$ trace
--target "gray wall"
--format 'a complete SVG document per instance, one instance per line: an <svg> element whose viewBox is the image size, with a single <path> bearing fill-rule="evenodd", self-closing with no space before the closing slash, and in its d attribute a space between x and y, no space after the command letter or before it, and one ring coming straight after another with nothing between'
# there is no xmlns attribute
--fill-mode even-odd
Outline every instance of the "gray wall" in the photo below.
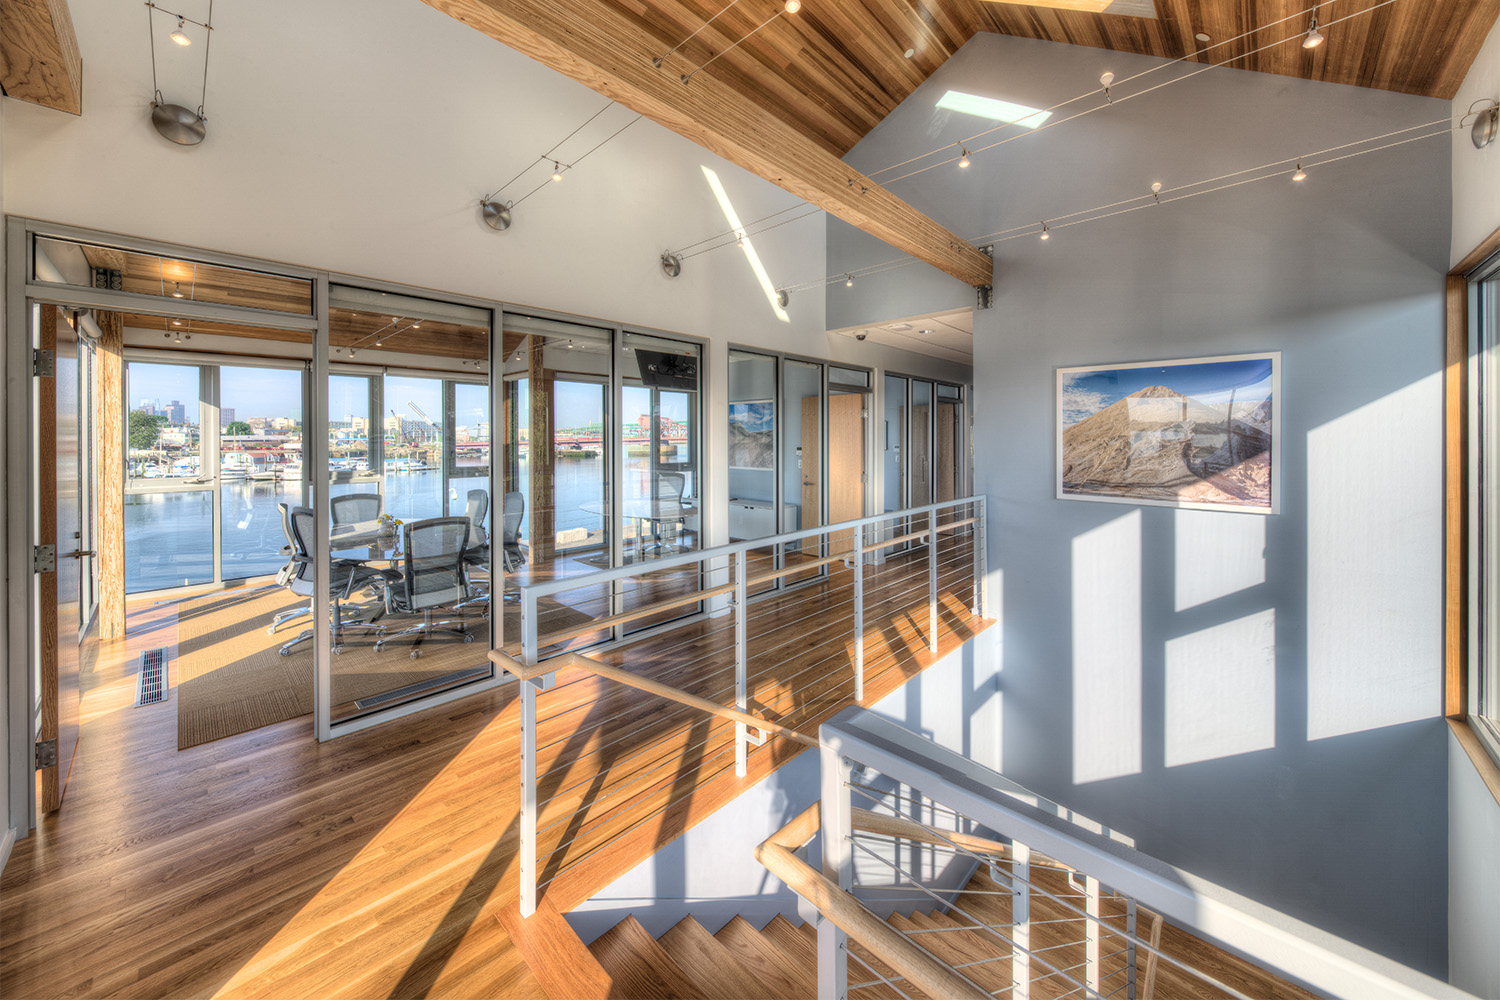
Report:
<svg viewBox="0 0 1500 1000"><path fill-rule="evenodd" d="M991 497L991 594L1002 610L1003 766L1009 776L1136 838L1139 849L1436 975L1447 973L1446 739L1441 718L1441 298L1449 241L1449 146L1440 138L1318 168L1299 186L1287 176L1096 222L997 244L995 308L975 315L975 486ZM1045 108L1087 92L1106 69L1117 74L1113 107L977 155L966 172L948 165L892 189L967 238L1148 193L1153 180L1172 187L1447 116L1446 102L1220 69L1132 101L1128 77L1161 60L983 34L971 41L848 156L866 172L989 126L933 108L947 88ZM1182 358L1280 350L1280 513L1266 517L1054 499L1056 367ZM871 321L907 293L925 303L936 293L929 269L914 267L883 275L873 299L828 293L829 325ZM870 248L829 227L830 272L875 261ZM1171 66L1147 83L1187 73Z"/></svg>

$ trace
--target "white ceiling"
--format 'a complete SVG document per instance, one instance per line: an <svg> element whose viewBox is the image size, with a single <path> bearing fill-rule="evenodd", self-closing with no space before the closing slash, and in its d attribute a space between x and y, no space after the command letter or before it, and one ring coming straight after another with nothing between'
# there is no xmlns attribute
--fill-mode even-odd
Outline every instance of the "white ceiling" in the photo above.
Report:
<svg viewBox="0 0 1500 1000"><path fill-rule="evenodd" d="M967 308L896 319L880 324L857 326L828 332L858 339L863 335L864 342L882 345L959 363L972 364L973 310Z"/></svg>

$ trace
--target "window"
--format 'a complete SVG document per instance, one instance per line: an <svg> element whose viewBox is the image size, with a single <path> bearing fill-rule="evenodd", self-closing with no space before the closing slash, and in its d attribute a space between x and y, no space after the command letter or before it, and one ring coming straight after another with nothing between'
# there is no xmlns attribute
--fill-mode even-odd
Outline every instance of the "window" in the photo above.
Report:
<svg viewBox="0 0 1500 1000"><path fill-rule="evenodd" d="M1473 729L1495 759L1500 763L1500 255L1495 255L1470 274L1471 357L1471 447L1470 456L1471 522L1471 648L1468 710Z"/></svg>

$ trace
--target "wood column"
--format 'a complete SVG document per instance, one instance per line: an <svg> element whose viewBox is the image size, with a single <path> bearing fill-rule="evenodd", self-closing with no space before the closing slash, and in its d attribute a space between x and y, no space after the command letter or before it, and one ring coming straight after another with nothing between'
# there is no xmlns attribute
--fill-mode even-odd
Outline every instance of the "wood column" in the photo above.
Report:
<svg viewBox="0 0 1500 1000"><path fill-rule="evenodd" d="M97 461L96 472L96 549L98 553L100 638L105 641L124 638L125 632L124 481L123 315L115 312L98 312L95 317L102 332L97 348L93 390Z"/></svg>
<svg viewBox="0 0 1500 1000"><path fill-rule="evenodd" d="M545 336L530 335L527 347L529 395L529 473L531 505L530 525L531 531L530 545L531 559L534 564L551 562L554 557L556 536L556 516L554 422L551 379L544 366Z"/></svg>

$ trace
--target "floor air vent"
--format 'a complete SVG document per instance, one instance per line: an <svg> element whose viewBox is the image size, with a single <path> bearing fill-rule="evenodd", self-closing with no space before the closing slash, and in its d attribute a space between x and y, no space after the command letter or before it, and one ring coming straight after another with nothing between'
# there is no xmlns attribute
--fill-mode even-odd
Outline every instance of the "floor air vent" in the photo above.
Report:
<svg viewBox="0 0 1500 1000"><path fill-rule="evenodd" d="M165 650L158 648L143 652L141 656L135 705L137 707L166 701L168 696Z"/></svg>

